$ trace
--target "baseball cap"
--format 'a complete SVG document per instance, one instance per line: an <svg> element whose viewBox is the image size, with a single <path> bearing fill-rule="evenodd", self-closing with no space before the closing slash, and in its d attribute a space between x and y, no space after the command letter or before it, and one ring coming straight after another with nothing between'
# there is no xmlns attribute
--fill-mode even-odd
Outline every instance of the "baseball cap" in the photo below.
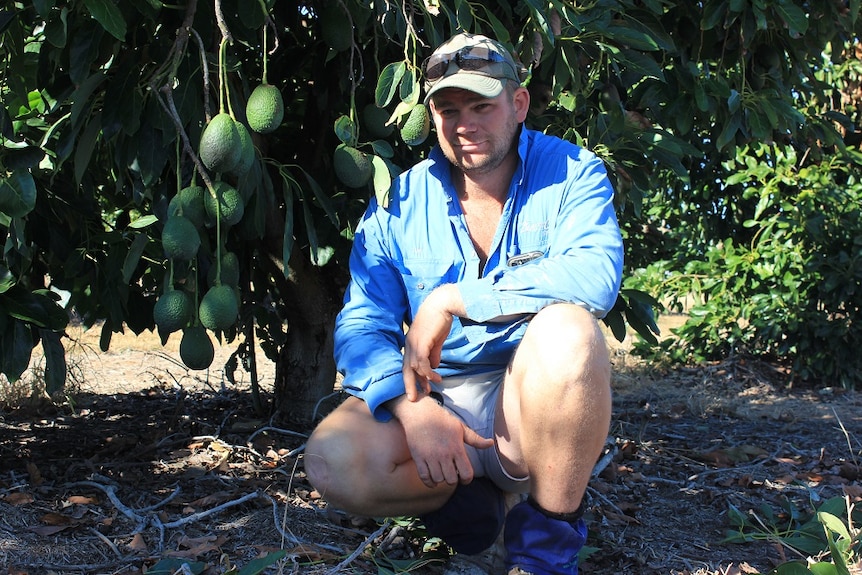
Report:
<svg viewBox="0 0 862 575"><path fill-rule="evenodd" d="M454 36L439 46L425 62L423 66L426 94L425 100L426 105L434 93L447 88L458 88L468 90L488 98L496 97L501 93L508 79L520 84L526 72L502 44L485 36L463 32Z"/></svg>

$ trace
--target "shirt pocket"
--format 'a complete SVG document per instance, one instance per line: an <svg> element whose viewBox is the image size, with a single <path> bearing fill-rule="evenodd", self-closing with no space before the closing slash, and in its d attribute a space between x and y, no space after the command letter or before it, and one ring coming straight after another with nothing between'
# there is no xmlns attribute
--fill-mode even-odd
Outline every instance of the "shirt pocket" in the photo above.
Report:
<svg viewBox="0 0 862 575"><path fill-rule="evenodd" d="M433 290L441 285L458 281L458 273L456 267L450 262L431 261L426 260L419 262L406 262L405 269L402 270L402 280L404 284L410 307L410 321L414 317L419 307L425 299Z"/></svg>

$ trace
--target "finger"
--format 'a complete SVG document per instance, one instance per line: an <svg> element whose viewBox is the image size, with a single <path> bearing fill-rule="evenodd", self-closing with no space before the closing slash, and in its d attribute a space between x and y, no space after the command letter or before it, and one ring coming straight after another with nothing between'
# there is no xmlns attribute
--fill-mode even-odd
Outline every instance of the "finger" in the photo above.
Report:
<svg viewBox="0 0 862 575"><path fill-rule="evenodd" d="M436 485L445 481L448 483L447 475L444 471L439 464L434 464L429 466L430 474L431 481L433 482L431 486Z"/></svg>
<svg viewBox="0 0 862 575"><path fill-rule="evenodd" d="M431 476L428 465L423 463L421 464L417 463L417 470L419 477L423 484L430 488L434 488L436 485Z"/></svg>
<svg viewBox="0 0 862 575"><path fill-rule="evenodd" d="M405 366L402 372L406 395L409 401L414 402L419 399L419 391L417 387L415 372L410 368Z"/></svg>
<svg viewBox="0 0 862 575"><path fill-rule="evenodd" d="M443 467L443 474L445 482L450 485L456 485L460 480L460 473L459 468L453 460Z"/></svg>
<svg viewBox="0 0 862 575"><path fill-rule="evenodd" d="M476 433L475 431L463 424L464 434L463 441L467 444L479 449L486 449L494 446L494 438L485 438Z"/></svg>
<svg viewBox="0 0 862 575"><path fill-rule="evenodd" d="M474 478L474 473L471 462L466 457L460 461L456 461L456 465L458 476L459 481L463 484L467 484L471 482Z"/></svg>

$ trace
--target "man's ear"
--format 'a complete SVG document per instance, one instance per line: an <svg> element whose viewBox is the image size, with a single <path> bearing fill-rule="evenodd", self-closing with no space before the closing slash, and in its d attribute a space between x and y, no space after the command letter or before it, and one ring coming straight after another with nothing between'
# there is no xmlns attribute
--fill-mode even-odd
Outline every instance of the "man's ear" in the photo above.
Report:
<svg viewBox="0 0 862 575"><path fill-rule="evenodd" d="M525 87L521 86L515 90L513 97L513 102L515 109L517 122L521 123L525 121L530 105L530 93Z"/></svg>

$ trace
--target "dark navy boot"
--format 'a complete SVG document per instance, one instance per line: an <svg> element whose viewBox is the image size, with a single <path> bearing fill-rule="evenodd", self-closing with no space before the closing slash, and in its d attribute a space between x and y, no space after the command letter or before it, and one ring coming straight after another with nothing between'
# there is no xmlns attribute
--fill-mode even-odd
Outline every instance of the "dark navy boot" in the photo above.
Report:
<svg viewBox="0 0 862 575"><path fill-rule="evenodd" d="M473 555L479 553L492 545L502 529L505 519L504 494L493 482L484 477L479 477L467 484L459 484L450 498L440 509L420 516L429 534L441 539L458 553Z"/></svg>
<svg viewBox="0 0 862 575"><path fill-rule="evenodd" d="M573 518L561 519L550 516L539 509L531 499L518 504L509 511L505 522L504 539L506 550L506 567L510 572L537 575L576 575L578 571L578 555L586 540L587 530L581 511L571 514Z"/></svg>

